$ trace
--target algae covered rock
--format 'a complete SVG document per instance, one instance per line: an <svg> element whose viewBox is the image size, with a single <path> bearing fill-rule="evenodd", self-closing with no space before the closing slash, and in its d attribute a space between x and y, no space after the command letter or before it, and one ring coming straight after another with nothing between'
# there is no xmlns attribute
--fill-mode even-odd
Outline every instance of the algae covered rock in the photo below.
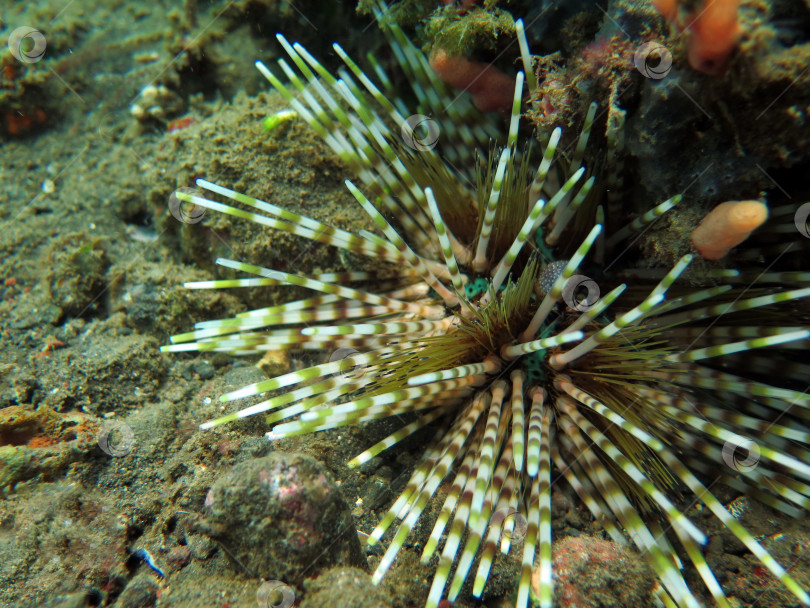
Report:
<svg viewBox="0 0 810 608"><path fill-rule="evenodd" d="M553 546L554 596L561 606L577 606L581 608L601 608L609 606L654 606L652 594L656 584L654 574L646 561L631 550L614 542L593 537L567 537ZM534 589L537 580L533 578Z"/></svg>
<svg viewBox="0 0 810 608"><path fill-rule="evenodd" d="M366 567L365 561L349 508L333 478L320 463L307 455L278 453L238 464L214 484L205 501L209 513L207 533L221 543L230 555L257 576L295 584L325 568L338 565Z"/></svg>
<svg viewBox="0 0 810 608"><path fill-rule="evenodd" d="M356 568L334 568L325 572L316 579L307 581L305 585L306 595L300 608L342 608L350 606L354 608L387 608L393 604L391 600L382 589L374 585L369 574Z"/></svg>

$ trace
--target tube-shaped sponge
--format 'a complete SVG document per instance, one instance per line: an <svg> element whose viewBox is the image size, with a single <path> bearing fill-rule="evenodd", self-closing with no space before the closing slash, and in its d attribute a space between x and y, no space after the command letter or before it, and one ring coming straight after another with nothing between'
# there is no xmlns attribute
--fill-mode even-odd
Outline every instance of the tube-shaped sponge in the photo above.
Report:
<svg viewBox="0 0 810 608"><path fill-rule="evenodd" d="M691 240L695 248L703 258L710 260L717 260L727 255L729 251L747 238L752 231L764 223L768 216L768 209L764 202L753 200L745 201L729 201L716 206L710 213L706 215L692 234Z"/></svg>

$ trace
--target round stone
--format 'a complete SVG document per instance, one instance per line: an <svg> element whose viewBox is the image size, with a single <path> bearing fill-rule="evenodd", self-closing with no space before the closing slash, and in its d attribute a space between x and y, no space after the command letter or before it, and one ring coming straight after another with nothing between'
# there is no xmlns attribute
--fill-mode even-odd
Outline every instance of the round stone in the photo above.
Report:
<svg viewBox="0 0 810 608"><path fill-rule="evenodd" d="M210 513L208 534L218 540L231 555L256 576L295 584L325 568L340 565L367 567L349 508L333 478L319 462L307 455L276 452L267 456L238 464L214 484L206 499L206 509Z"/></svg>

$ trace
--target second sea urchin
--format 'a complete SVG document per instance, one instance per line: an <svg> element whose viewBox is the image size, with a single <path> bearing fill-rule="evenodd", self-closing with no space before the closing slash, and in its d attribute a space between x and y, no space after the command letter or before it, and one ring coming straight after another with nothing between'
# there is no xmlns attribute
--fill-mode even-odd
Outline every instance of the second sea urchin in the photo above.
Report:
<svg viewBox="0 0 810 608"><path fill-rule="evenodd" d="M399 521L373 579L379 582L441 485L450 486L421 558L427 561L440 552L426 606L436 608L444 596L453 601L469 578L474 596L481 597L497 550L510 551L511 513L520 512L527 523L516 606L552 606L551 487L564 478L615 543L632 546L647 558L660 580L656 596L667 606L700 606L680 571L680 554L689 557L718 606L730 605L701 552L706 536L685 514L683 495L703 504L806 606L810 597L697 478L709 474L783 512L796 514L810 502L808 454L810 397L790 380L807 367L790 361L790 350L809 343L808 314L796 305L810 294L808 273L774 272L784 252L756 251L774 264L755 278L728 269L710 272L707 286L696 288L677 281L692 260L689 254L668 271L623 269L631 287L604 273L596 282L577 274L587 255L598 263L680 200L673 197L609 236L599 222L588 230L588 218L604 216L590 196L596 177L585 178L583 154L595 116L590 112L571 158L555 160L561 132L555 129L536 170L530 170L530 152L517 145L523 76L519 73L507 142L489 163L476 158L494 130L464 99L453 100L424 57L394 26L392 47L414 90L418 112L436 117L440 135L437 145L423 145L382 67L373 63L381 89L335 44L347 68L336 78L302 47L278 38L299 72L282 60L279 65L293 85L288 88L261 63L259 69L362 182L363 189L345 182L380 232L347 232L203 180L197 186L252 210L178 192L185 202L243 218L398 267L394 279L377 280L369 271L302 276L220 258L218 263L256 278L201 281L186 286L201 289L294 284L319 293L314 297L242 313L232 319L200 322L194 331L174 337L167 351L217 351L245 354L276 350L322 352L354 348L352 356L288 373L221 396L225 402L278 390L270 399L202 425L206 428L265 412L275 438L403 415L404 426L350 461L355 467L428 425L442 430L425 450L406 487L368 538L375 544ZM759 452L758 466L732 468L735 448ZM791 209L772 210L772 222L783 224ZM532 570L540 581L531 589Z"/></svg>

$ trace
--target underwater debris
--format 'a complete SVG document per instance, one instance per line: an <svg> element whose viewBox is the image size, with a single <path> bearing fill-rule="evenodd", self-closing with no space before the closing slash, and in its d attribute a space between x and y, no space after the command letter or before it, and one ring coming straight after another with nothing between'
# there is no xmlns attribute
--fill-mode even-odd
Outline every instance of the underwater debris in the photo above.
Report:
<svg viewBox="0 0 810 608"><path fill-rule="evenodd" d="M145 123L154 121L165 122L181 113L185 109L185 104L181 97L164 85L157 85L149 84L142 89L130 107L130 114L140 122Z"/></svg>
<svg viewBox="0 0 810 608"><path fill-rule="evenodd" d="M133 556L137 558L147 565L152 570L162 579L165 578L165 573L157 564L154 557L152 555L146 548L140 548L133 552Z"/></svg>

